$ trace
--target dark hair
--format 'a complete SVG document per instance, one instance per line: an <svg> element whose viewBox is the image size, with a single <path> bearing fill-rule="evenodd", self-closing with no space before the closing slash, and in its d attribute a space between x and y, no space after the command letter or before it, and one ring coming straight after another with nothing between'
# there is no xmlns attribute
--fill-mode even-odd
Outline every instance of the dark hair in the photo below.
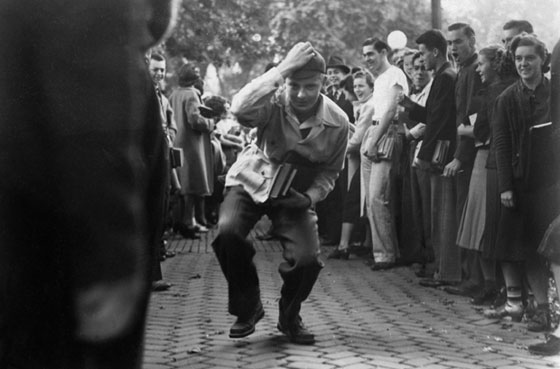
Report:
<svg viewBox="0 0 560 369"><path fill-rule="evenodd" d="M339 85L340 87L341 88L346 91L352 96L355 98L357 98L354 92L353 87L353 76L351 75L349 75L341 81Z"/></svg>
<svg viewBox="0 0 560 369"><path fill-rule="evenodd" d="M158 53L152 53L150 57L150 59L152 59L158 61L166 61L166 58L162 55Z"/></svg>
<svg viewBox="0 0 560 369"><path fill-rule="evenodd" d="M380 39L375 37L376 38L369 38L364 41L362 45L362 47L369 46L367 45L372 45L375 50L379 53L384 49L387 51L387 54L391 53L392 49L385 42Z"/></svg>
<svg viewBox="0 0 560 369"><path fill-rule="evenodd" d="M542 58L543 63L542 68L542 72L545 73L549 71L550 55L547 50L545 44L536 37L532 35L519 35L514 38L511 45L511 53L515 59L515 53L517 48L521 46L533 46L537 55Z"/></svg>
<svg viewBox="0 0 560 369"><path fill-rule="evenodd" d="M492 69L497 73L500 78L513 77L517 77L517 73L515 67L515 65L508 52L503 46L498 44L494 44L483 48L479 51L479 55L483 55L490 61Z"/></svg>
<svg viewBox="0 0 560 369"><path fill-rule="evenodd" d="M413 55L412 62L413 64L417 59L421 58L422 54L421 52L417 52Z"/></svg>
<svg viewBox="0 0 560 369"><path fill-rule="evenodd" d="M417 38L416 41L417 44L424 44L428 49L433 50L434 48L439 50L443 55L447 55L447 41L445 37L441 31L437 29L433 29L424 33Z"/></svg>
<svg viewBox="0 0 560 369"><path fill-rule="evenodd" d="M178 82L180 87L187 87L194 86L196 82L200 81L200 75L196 72L195 67L191 64L185 64L179 69L178 76Z"/></svg>
<svg viewBox="0 0 560 369"><path fill-rule="evenodd" d="M213 116L215 117L219 117L226 112L226 108L227 100L224 98L220 96L214 95L210 95L212 96L205 97L203 100L204 105L211 109L213 112Z"/></svg>
<svg viewBox="0 0 560 369"><path fill-rule="evenodd" d="M369 71L365 70L361 70L353 74L353 79L364 78L366 81L367 85L371 88L375 87L374 86L374 78L372 74Z"/></svg>
<svg viewBox="0 0 560 369"><path fill-rule="evenodd" d="M452 25L448 26L448 31L462 30L465 35L469 38L475 37L475 32L471 26L469 24L465 23L457 22L459 23L450 24Z"/></svg>
<svg viewBox="0 0 560 369"><path fill-rule="evenodd" d="M529 21L525 20L510 20L504 24L503 29L503 30L516 29L520 32L519 33L525 32L530 34L534 33L532 24Z"/></svg>

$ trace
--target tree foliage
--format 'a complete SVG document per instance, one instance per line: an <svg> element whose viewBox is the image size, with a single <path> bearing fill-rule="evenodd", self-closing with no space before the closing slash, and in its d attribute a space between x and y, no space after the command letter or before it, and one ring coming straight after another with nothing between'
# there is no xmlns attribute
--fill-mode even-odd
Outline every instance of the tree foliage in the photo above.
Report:
<svg viewBox="0 0 560 369"><path fill-rule="evenodd" d="M268 13L270 0L183 0L180 9L178 23L171 36L166 43L166 50L173 56L180 56L204 64L210 62L218 66L224 64L229 65L237 61L244 59L254 60L268 56L273 52L266 41L269 32L268 21Z"/></svg>
<svg viewBox="0 0 560 369"><path fill-rule="evenodd" d="M343 55L351 62L358 63L360 59L362 41L369 37L378 37L385 39L388 33L393 30L399 29L407 34L410 45L414 46L414 40L420 31L428 29L430 25L430 18L429 1L423 0L410 0L405 3L385 0L286 0L274 17L271 22L272 33L276 44L282 49L286 50L298 41L309 41L327 57L333 54Z"/></svg>

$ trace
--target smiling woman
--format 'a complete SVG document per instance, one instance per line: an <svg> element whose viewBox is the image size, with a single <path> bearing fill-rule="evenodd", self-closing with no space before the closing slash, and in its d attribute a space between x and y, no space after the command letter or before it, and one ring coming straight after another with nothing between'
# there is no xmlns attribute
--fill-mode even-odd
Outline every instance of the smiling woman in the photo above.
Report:
<svg viewBox="0 0 560 369"><path fill-rule="evenodd" d="M534 37L518 37L513 40L511 48L515 58L515 63L517 71L523 82L528 87L534 89L542 79L542 74L548 71L548 65L546 65L546 49L543 43Z"/></svg>
<svg viewBox="0 0 560 369"><path fill-rule="evenodd" d="M550 121L550 82L542 73L548 69L546 62L546 51L542 42L533 36L520 36L512 41L511 50L515 57L516 68L521 78L501 94L498 98L495 107L496 120L493 131L493 137L495 146L499 193L502 207L499 218L496 245L496 255L502 266L508 287L508 302L498 310L498 314L514 316L520 319L523 313L523 305L519 298L521 290L521 278L515 281L508 277L519 273L518 268L524 266L531 289L539 306L539 312L543 317L542 330L550 326L550 313L548 309L546 267L536 251L547 227L558 212L558 201L552 201L558 190L553 186L545 185L546 175L535 170L543 165L533 162L528 154L527 147L535 145L530 133L533 127ZM551 147L540 147L546 152L551 153ZM515 300L510 291L517 291Z"/></svg>

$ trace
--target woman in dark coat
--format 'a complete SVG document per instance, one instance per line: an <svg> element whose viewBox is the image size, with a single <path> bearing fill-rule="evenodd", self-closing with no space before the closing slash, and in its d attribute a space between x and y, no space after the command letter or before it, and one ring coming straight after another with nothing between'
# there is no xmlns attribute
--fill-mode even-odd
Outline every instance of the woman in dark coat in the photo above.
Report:
<svg viewBox="0 0 560 369"><path fill-rule="evenodd" d="M554 277L557 294L560 292L560 214L552 223L545 234L538 251L542 255L549 261L550 269ZM560 354L560 325L548 337L546 342L528 346L529 351L534 354L547 356ZM558 102L560 98L560 41L556 44L552 56L551 101ZM556 138L558 136L558 126L560 123L560 105L556 104L551 106L552 123L555 129ZM558 203L560 192L556 192L556 197L550 200ZM557 172L554 180L560 180ZM558 155L558 149L557 147L554 154Z"/></svg>
<svg viewBox="0 0 560 369"><path fill-rule="evenodd" d="M533 36L519 36L511 43L511 50L520 79L510 86L498 97L495 109L495 124L492 128L496 152L496 159L500 200L502 205L496 242L496 257L501 264L507 289L507 302L495 310L495 316L510 316L515 320L521 320L524 310L522 298L522 274L523 266L538 308L527 329L534 331L546 330L550 328L550 315L548 305L548 278L543 258L537 254L537 249L546 229L556 214L557 203L550 197L552 188L543 184L534 187L526 185L536 163L529 161L528 150L530 127L551 121L550 108L550 82L543 74L548 68L546 64L547 56L544 44Z"/></svg>

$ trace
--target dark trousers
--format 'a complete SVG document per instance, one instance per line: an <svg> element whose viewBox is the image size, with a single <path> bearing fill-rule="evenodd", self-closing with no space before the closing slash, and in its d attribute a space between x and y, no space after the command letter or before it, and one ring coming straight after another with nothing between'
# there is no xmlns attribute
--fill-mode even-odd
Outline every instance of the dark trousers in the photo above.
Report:
<svg viewBox="0 0 560 369"><path fill-rule="evenodd" d="M432 234L432 239L435 256L436 266L439 272L439 278L444 281L451 282L461 282L461 266L460 249L456 244L457 231L456 218L456 183L454 178L444 177L438 173L432 173L430 177L431 187Z"/></svg>
<svg viewBox="0 0 560 369"><path fill-rule="evenodd" d="M434 251L432 241L432 224L431 201L431 195L430 172L420 168L413 167L411 170L411 182L412 204L413 232L417 239L416 245L420 244L422 248L421 250L414 249L409 251L411 255L422 258L423 263L434 262Z"/></svg>
<svg viewBox="0 0 560 369"><path fill-rule="evenodd" d="M284 261L279 265L279 272L284 282L281 292L280 310L281 318L290 320L297 318L303 301L308 297L323 265L319 258L319 244L317 230L317 217L314 211L310 209L299 210L276 208L265 205L258 205L252 199L239 185L228 189L220 210L218 234L212 245L228 284L229 298L228 308L231 314L240 317L248 316L260 302L260 292L258 275L253 259L256 251L247 236L259 219L265 214L271 219L275 234L282 244Z"/></svg>
<svg viewBox="0 0 560 369"><path fill-rule="evenodd" d="M153 196L160 196L154 200L154 211L150 214L151 218L150 224L154 226L150 244L153 252L152 261L152 274L151 272L152 281L158 281L163 279L160 261L162 251L162 239L165 229L167 215L169 211L170 187L170 170L169 149L166 138L162 136L162 141L159 152L159 157L155 158L154 172Z"/></svg>
<svg viewBox="0 0 560 369"><path fill-rule="evenodd" d="M345 199L345 195L347 191L347 176L348 170L347 166L340 172L339 176L335 182L335 186L325 199L316 204L316 209L318 220L318 226L319 234L328 241L337 244L339 243L341 234L341 228L343 220L343 211Z"/></svg>
<svg viewBox="0 0 560 369"><path fill-rule="evenodd" d="M400 214L399 243L402 261L406 263L420 263L424 264L433 260L433 250L431 242L431 215L430 174L428 171L412 166L417 141L411 141L408 145L406 150L402 150L406 155L401 156L401 169L402 177L400 201Z"/></svg>

